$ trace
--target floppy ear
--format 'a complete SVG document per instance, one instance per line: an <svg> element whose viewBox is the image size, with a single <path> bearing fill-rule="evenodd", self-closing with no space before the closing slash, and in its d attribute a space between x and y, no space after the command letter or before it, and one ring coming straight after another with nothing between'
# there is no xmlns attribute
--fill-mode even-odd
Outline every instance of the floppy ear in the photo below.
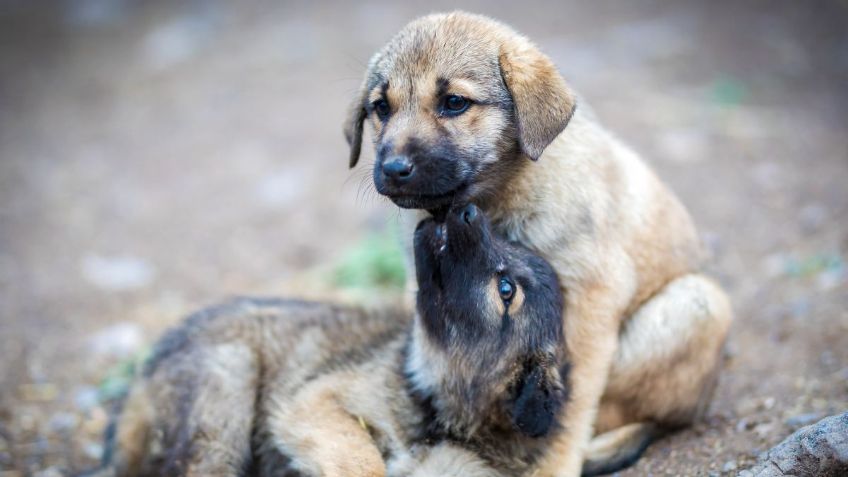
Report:
<svg viewBox="0 0 848 477"><path fill-rule="evenodd" d="M556 425L559 412L566 398L566 391L561 380L559 371L552 367L535 361L527 364L519 377L509 411L513 425L522 433L530 437L541 437L547 435Z"/></svg>
<svg viewBox="0 0 848 477"><path fill-rule="evenodd" d="M523 152L533 160L537 160L545 149L565 128L571 118L576 107L576 101L573 93L550 59L526 39L520 37L511 40L502 45L499 54L499 64L502 77L513 101L520 145Z"/></svg>
<svg viewBox="0 0 848 477"><path fill-rule="evenodd" d="M360 156L364 122L367 115L364 103L365 102L366 86L364 83L352 103L349 107L343 128L345 137L350 147L349 168L353 168L357 163Z"/></svg>

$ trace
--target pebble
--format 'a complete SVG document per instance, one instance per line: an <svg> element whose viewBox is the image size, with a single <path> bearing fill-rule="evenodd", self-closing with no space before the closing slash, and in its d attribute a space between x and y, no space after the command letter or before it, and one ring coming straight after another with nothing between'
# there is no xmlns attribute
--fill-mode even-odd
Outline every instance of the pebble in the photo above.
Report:
<svg viewBox="0 0 848 477"><path fill-rule="evenodd" d="M736 431L738 432L742 432L750 429L753 427L753 423L746 418L741 418L737 423L735 427Z"/></svg>
<svg viewBox="0 0 848 477"><path fill-rule="evenodd" d="M803 427L818 421L823 417L821 413L806 413L788 417L784 422L788 426L797 428L798 427Z"/></svg>
<svg viewBox="0 0 848 477"><path fill-rule="evenodd" d="M753 431L759 438L764 439L770 436L773 432L776 427L774 423L762 423L754 427Z"/></svg>
<svg viewBox="0 0 848 477"><path fill-rule="evenodd" d="M749 398L744 398L738 402L735 408L737 415L748 415L756 411L759 406L759 403L757 399Z"/></svg>
<svg viewBox="0 0 848 477"><path fill-rule="evenodd" d="M120 322L105 328L94 334L90 340L90 346L94 355L105 355L118 358L125 358L136 352L144 342L142 330L139 324L129 322Z"/></svg>
<svg viewBox="0 0 848 477"><path fill-rule="evenodd" d="M32 477L63 477L64 474L56 467L51 467L34 473Z"/></svg>
<svg viewBox="0 0 848 477"><path fill-rule="evenodd" d="M731 460L726 462L722 468L723 473L724 472L729 472L737 469L738 465L736 461L735 460Z"/></svg>
<svg viewBox="0 0 848 477"><path fill-rule="evenodd" d="M81 268L81 273L84 278L93 285L107 291L124 291L141 289L149 285L155 278L156 270L150 263L141 258L130 255L110 256L95 254L89 254L82 259Z"/></svg>
<svg viewBox="0 0 848 477"><path fill-rule="evenodd" d="M83 446L83 451L86 456L97 461L103 457L104 448L100 443L94 442L86 442Z"/></svg>
<svg viewBox="0 0 848 477"><path fill-rule="evenodd" d="M774 406L776 402L775 398L771 397L767 397L763 402L763 405L762 405L765 410L771 410Z"/></svg>
<svg viewBox="0 0 848 477"><path fill-rule="evenodd" d="M77 389L74 394L74 402L77 408L81 411L86 412L99 404L98 391L94 386L84 386Z"/></svg>
<svg viewBox="0 0 848 477"><path fill-rule="evenodd" d="M52 415L48 424L51 430L58 433L63 433L71 431L76 428L79 423L79 419L76 414L65 412L60 412Z"/></svg>

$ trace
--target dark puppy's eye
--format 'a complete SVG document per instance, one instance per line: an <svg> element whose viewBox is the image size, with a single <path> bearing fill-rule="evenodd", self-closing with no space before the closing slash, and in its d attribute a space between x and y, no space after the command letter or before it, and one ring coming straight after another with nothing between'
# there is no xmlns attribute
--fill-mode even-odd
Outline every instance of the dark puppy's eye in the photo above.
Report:
<svg viewBox="0 0 848 477"><path fill-rule="evenodd" d="M390 108L388 102L384 99L378 99L372 103L372 107L380 119L385 119L390 113Z"/></svg>
<svg viewBox="0 0 848 477"><path fill-rule="evenodd" d="M447 115L458 115L462 113L467 110L471 103L468 99L458 95L448 95L444 101L444 113Z"/></svg>
<svg viewBox="0 0 848 477"><path fill-rule="evenodd" d="M499 282L498 288L500 296L505 302L511 300L515 293L515 287L513 283L506 277L502 277Z"/></svg>

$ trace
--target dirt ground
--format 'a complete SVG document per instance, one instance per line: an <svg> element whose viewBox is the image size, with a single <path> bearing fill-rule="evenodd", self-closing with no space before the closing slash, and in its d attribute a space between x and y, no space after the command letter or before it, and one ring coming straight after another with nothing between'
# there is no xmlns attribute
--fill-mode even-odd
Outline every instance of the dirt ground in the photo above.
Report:
<svg viewBox="0 0 848 477"><path fill-rule="evenodd" d="M408 20L425 12L455 7L455 3L276 2L69 0L48 3L0 0L0 476L62 475L90 467L98 458L112 376L184 313L232 295L324 294L307 279L312 271L335 261L366 234L397 220L393 207L367 190L367 166L350 173L341 128L343 112L371 53ZM848 407L848 2L737 1L717 2L558 2L556 5L487 1L463 7L503 19L536 40L609 127L641 152L690 209L714 258L710 269L731 294L737 315L717 396L705 423L656 443L641 462L621 475L730 475L798 427Z"/></svg>

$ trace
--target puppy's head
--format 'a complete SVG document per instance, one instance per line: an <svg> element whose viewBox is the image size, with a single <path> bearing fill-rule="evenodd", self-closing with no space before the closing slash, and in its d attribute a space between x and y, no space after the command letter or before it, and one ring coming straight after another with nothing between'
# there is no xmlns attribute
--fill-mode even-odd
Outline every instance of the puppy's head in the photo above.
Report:
<svg viewBox="0 0 848 477"><path fill-rule="evenodd" d="M523 156L535 160L566 126L575 107L573 95L551 61L526 39L504 25L482 16L456 12L426 16L410 23L371 59L364 83L349 110L344 132L351 147L350 166L354 166L359 159L364 123L369 122L373 127L376 156L373 178L377 191L404 208L436 209L451 203L455 195L473 199L501 185L509 171L520 165Z"/></svg>
<svg viewBox="0 0 848 477"><path fill-rule="evenodd" d="M499 412L519 431L530 436L540 436L548 433L565 398L565 388L562 365L564 353L562 319L563 301L556 273L548 263L521 246L507 242L494 234L487 219L475 205L469 205L448 210L443 223L431 218L421 222L415 233L415 258L418 283L418 314L428 348L442 357L438 361L447 363L445 375L435 378L457 392L451 404L462 410L469 420Z"/></svg>

